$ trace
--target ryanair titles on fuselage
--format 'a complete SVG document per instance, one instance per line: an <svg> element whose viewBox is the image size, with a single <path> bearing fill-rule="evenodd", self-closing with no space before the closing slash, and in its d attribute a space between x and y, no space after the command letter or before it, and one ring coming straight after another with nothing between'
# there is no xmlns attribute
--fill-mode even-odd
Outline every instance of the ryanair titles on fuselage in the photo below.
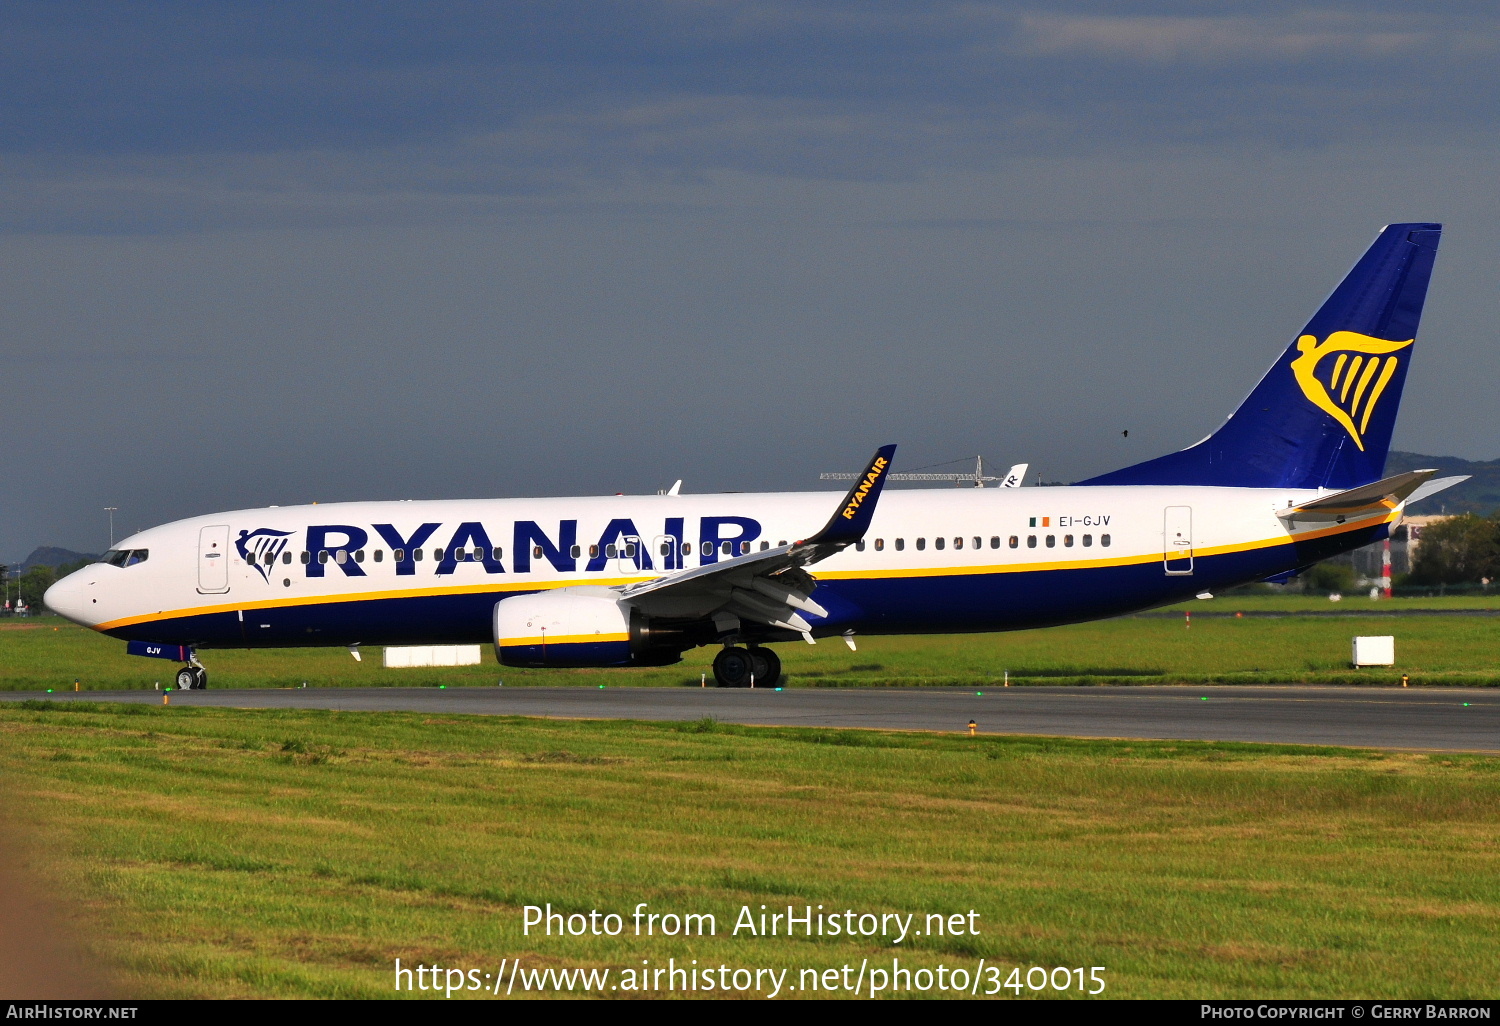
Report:
<svg viewBox="0 0 1500 1026"><path fill-rule="evenodd" d="M461 561L479 563L490 574L510 572L529 573L535 560L561 572L602 571L613 559L629 558L640 571L681 569L695 549L700 565L747 552L762 536L762 524L752 517L727 515L698 517L696 535L690 542L684 517L666 517L660 531L642 532L632 518L612 518L595 542L580 544L578 519L561 519L552 530L533 520L516 520L508 531L479 521L466 521L450 526L438 521L402 526L392 523L356 524L322 524L307 526L300 553L289 545L293 533L266 528L240 529L234 543L241 557L268 579L273 566L300 563L308 578L321 578L336 570L349 577L367 576L365 549L375 548L370 560L384 562L384 548L389 550L397 576L417 575L418 565L430 554L435 575L453 574Z"/></svg>

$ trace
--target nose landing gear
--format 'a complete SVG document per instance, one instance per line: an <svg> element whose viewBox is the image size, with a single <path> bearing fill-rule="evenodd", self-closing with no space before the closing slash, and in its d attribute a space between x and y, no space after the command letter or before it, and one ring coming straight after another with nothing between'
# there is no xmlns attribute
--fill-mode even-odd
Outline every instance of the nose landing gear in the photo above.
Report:
<svg viewBox="0 0 1500 1026"><path fill-rule="evenodd" d="M752 646L747 648L727 647L719 652L712 665L717 685L721 687L747 688L752 686L774 688L782 676L781 662L775 652L767 648Z"/></svg>
<svg viewBox="0 0 1500 1026"><path fill-rule="evenodd" d="M200 665L183 666L176 674L176 685L179 690L199 690L207 688L208 676L206 669Z"/></svg>

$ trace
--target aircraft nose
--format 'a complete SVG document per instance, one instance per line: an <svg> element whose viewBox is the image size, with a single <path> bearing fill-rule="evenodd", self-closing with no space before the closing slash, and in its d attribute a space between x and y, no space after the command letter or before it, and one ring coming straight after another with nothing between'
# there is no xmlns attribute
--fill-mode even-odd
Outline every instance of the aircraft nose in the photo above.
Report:
<svg viewBox="0 0 1500 1026"><path fill-rule="evenodd" d="M76 623L87 625L90 621L88 610L89 602L84 593L88 588L82 573L76 572L51 585L44 594L43 603L50 610Z"/></svg>

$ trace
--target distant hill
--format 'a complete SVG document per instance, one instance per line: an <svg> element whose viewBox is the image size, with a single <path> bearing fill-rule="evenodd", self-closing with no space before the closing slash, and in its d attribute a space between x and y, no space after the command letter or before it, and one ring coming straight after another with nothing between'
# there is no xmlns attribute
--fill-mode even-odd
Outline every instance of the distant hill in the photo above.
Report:
<svg viewBox="0 0 1500 1026"><path fill-rule="evenodd" d="M35 549L19 566L19 571L23 572L35 566L45 566L58 567L96 559L98 555L77 552L57 547L43 546Z"/></svg>
<svg viewBox="0 0 1500 1026"><path fill-rule="evenodd" d="M1500 459L1479 462L1446 456L1433 456L1393 450L1388 456L1384 473L1391 475L1417 469L1436 468L1441 472L1439 476L1472 475L1471 479L1422 502L1411 511L1415 514L1427 514L1471 512L1488 515L1500 508Z"/></svg>

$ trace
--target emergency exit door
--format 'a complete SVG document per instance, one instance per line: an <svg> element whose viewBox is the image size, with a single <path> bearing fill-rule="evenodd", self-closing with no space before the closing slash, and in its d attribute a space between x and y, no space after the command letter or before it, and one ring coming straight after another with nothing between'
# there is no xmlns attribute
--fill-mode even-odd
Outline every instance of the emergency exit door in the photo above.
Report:
<svg viewBox="0 0 1500 1026"><path fill-rule="evenodd" d="M207 526L200 530L198 562L198 591L205 594L221 594L229 591L229 535L230 529L228 525Z"/></svg>
<svg viewBox="0 0 1500 1026"><path fill-rule="evenodd" d="M1192 575L1193 569L1192 512L1190 506L1171 506L1164 509L1164 567L1166 575Z"/></svg>

